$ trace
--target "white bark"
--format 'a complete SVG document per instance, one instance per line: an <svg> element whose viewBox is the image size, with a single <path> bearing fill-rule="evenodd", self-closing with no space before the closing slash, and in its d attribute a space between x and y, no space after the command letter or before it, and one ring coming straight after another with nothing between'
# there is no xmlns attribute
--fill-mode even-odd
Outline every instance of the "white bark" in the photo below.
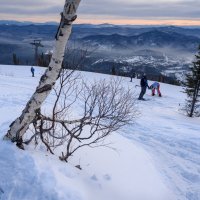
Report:
<svg viewBox="0 0 200 200"><path fill-rule="evenodd" d="M65 48L68 40L71 33L72 23L76 18L76 11L78 7L81 0L66 0L63 11L61 14L61 18L60 25L57 32L56 37L55 45L51 61L48 68L42 77L36 90L28 102L20 117L15 120L10 126L10 128L4 138L12 140L14 142L20 142L24 134L30 125L33 121L36 115L38 109L40 109L41 105L50 93L55 83L58 78L61 69L65 51Z"/></svg>

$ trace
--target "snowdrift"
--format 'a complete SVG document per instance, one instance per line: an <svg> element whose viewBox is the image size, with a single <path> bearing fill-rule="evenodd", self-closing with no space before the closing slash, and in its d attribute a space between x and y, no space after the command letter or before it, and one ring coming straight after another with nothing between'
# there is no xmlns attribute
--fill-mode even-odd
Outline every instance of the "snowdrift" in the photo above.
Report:
<svg viewBox="0 0 200 200"><path fill-rule="evenodd" d="M55 156L51 155L42 149L37 149L27 146L25 151L16 148L13 144L2 139L12 121L19 115L35 89L41 76L44 72L44 68L36 68L36 77L31 77L30 66L11 66L1 65L0 70L0 138L0 200L7 200L77 200L176 200L200 200L200 194L200 122L199 118L188 118L179 110L184 103L185 96L181 91L181 87L173 86L161 83L162 98L156 96L152 97L149 90L145 97L148 101L138 101L138 108L141 114L133 126L128 126L119 131L112 134L107 140L110 144L109 148L101 147L94 149L85 148L79 151L71 158L69 163L62 162ZM90 80L109 79L109 75L81 72L83 78ZM126 88L131 87L137 96L140 88L134 86L140 82L136 78L132 83L129 78L124 78L123 83ZM78 164L82 166L82 170L73 167ZM51 104L49 97L46 103Z"/></svg>

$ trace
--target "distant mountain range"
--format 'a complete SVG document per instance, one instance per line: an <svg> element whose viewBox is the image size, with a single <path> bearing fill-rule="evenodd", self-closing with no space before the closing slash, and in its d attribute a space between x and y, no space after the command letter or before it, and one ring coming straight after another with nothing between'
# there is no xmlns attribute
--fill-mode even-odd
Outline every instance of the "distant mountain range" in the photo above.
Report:
<svg viewBox="0 0 200 200"><path fill-rule="evenodd" d="M192 61L194 55L200 42L200 27L188 27L166 26L139 26L125 25L121 26L117 25L107 24L94 25L90 24L74 24L70 40L77 48L86 47L93 52L87 59L86 63L82 68L89 71L95 71L107 73L110 73L112 66L116 66L119 71L128 72L132 70L144 72L146 71L158 74L162 73L168 75L176 74L187 70ZM0 64L12 64L12 56L14 52L19 58L21 64L32 64L34 57L34 50L30 44L35 39L41 39L44 48L40 48L40 53L52 50L54 42L54 37L57 31L58 23L54 22L40 23L9 21L4 21L0 20Z"/></svg>
<svg viewBox="0 0 200 200"><path fill-rule="evenodd" d="M0 20L0 25L16 25L20 26L33 25L58 25L58 23L56 22L49 22L39 23L28 21L22 21L8 20Z"/></svg>
<svg viewBox="0 0 200 200"><path fill-rule="evenodd" d="M94 35L85 37L80 39L83 43L101 48L105 51L105 47L115 49L129 49L142 47L149 48L158 48L167 47L184 50L187 51L194 51L200 43L200 38L193 36L184 35L179 33L168 31L163 32L165 31L156 30L156 29L151 31L142 33L138 35L134 36L126 36L117 34L105 35Z"/></svg>

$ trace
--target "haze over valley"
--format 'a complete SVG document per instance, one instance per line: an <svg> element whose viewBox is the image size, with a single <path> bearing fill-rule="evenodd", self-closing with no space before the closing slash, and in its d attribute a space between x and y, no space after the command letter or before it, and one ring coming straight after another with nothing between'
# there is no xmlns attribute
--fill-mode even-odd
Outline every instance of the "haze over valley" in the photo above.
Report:
<svg viewBox="0 0 200 200"><path fill-rule="evenodd" d="M128 75L130 72L141 73L145 72L148 73L158 75L162 74L171 77L175 77L180 79L191 64L198 46L200 43L200 27L157 26L139 26L123 25L123 26L108 24L95 25L87 24L74 24L73 31L70 40L69 48L75 48L78 52L81 48L86 49L90 52L80 69L84 70L105 73L111 73L112 68L115 67L116 73ZM52 22L40 24L36 24L28 22L4 21L0 21L0 50L1 54L0 59L0 63L5 64L13 64L13 55L15 53L22 65L34 65L34 50L30 43L36 39L40 39L44 47L39 49L40 54L52 51L56 32L58 24Z"/></svg>

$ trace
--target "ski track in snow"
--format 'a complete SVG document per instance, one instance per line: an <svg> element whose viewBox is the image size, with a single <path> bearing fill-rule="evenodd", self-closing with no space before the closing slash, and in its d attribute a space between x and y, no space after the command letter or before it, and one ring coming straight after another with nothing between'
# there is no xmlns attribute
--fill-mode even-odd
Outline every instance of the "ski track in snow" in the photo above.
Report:
<svg viewBox="0 0 200 200"><path fill-rule="evenodd" d="M180 111L178 111L179 103L176 98L170 97L165 97L161 98L157 97L148 97L152 101L140 102L139 105L141 114L139 119L137 120L136 125L126 130L122 135L142 145L152 156L155 161L156 165L160 171L166 178L166 183L181 197L177 200L200 200L200 121L198 118L196 121L180 114ZM183 104L183 101L180 97L180 103Z"/></svg>

